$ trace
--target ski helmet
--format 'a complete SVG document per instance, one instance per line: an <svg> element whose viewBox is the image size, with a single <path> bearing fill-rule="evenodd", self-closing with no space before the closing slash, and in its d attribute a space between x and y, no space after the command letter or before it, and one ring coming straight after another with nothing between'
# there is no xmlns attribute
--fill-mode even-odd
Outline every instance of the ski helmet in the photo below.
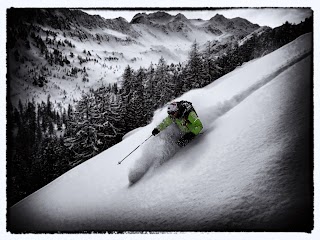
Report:
<svg viewBox="0 0 320 240"><path fill-rule="evenodd" d="M167 113L169 114L173 114L178 111L178 109L177 102L171 102L173 103L169 103L167 109Z"/></svg>

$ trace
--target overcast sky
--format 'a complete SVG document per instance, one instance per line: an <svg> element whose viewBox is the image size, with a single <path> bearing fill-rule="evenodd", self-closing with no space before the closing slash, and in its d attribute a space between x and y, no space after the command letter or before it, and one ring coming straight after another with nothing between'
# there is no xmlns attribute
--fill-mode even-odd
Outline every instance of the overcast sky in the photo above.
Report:
<svg viewBox="0 0 320 240"><path fill-rule="evenodd" d="M198 11L200 10L194 11L189 10L181 11L162 10L167 12L172 15L180 13L184 14L187 18L191 19L195 19L200 18L204 20L207 20L214 16L217 13L221 14L228 18L241 17L246 19L253 23L259 24L261 26L268 26L273 28L281 25L287 21L293 23L299 23L307 17L312 15L312 11L308 9L296 8L248 8L244 9L230 9L212 10L208 11L206 10ZM90 14L96 14L108 19L116 18L121 16L130 22L133 16L138 13L141 12L151 13L156 11L134 10L130 11L118 10L82 10Z"/></svg>

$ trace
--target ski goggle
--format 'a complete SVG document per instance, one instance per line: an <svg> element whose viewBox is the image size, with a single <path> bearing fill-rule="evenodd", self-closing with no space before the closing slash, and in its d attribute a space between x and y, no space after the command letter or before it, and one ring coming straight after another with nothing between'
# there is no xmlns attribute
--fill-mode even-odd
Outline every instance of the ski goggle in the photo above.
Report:
<svg viewBox="0 0 320 240"><path fill-rule="evenodd" d="M167 109L167 111L168 114L173 114L177 112L178 111L178 107L176 102L175 102L168 104Z"/></svg>

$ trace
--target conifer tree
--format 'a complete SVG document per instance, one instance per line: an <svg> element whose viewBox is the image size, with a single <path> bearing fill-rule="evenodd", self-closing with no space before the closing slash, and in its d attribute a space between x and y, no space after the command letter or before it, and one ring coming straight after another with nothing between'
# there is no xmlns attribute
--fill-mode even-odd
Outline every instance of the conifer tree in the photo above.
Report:
<svg viewBox="0 0 320 240"><path fill-rule="evenodd" d="M172 71L172 81L174 86L174 90L173 97L177 97L181 95L183 92L183 84L184 84L182 76L181 69L178 65L177 67L176 66Z"/></svg>
<svg viewBox="0 0 320 240"><path fill-rule="evenodd" d="M155 70L152 63L151 63L147 71L146 72L146 78L143 84L144 88L144 98L146 113L146 119L149 120L150 120L153 115L153 113L156 108L154 107L155 95L156 88L155 75Z"/></svg>
<svg viewBox="0 0 320 240"><path fill-rule="evenodd" d="M95 119L97 110L94 105L96 103L91 99L93 98L92 94L84 94L81 100L77 103L76 110L72 113L71 118L69 124L72 129L71 131L74 135L66 139L65 143L67 147L75 153L78 160L76 164L84 160L94 156L99 153L99 149L101 142L99 141L97 128L95 126Z"/></svg>
<svg viewBox="0 0 320 240"><path fill-rule="evenodd" d="M156 84L155 93L155 101L154 103L156 108L162 106L169 101L172 97L174 90L174 86L171 80L171 77L168 70L168 67L164 58L162 57L161 57L157 65L155 72L155 76L154 80Z"/></svg>
<svg viewBox="0 0 320 240"><path fill-rule="evenodd" d="M133 69L128 65L125 69L123 74L122 77L123 80L121 92L120 97L121 95L121 100L122 110L121 114L127 124L126 131L127 132L133 129L134 129L135 123L135 116L133 111L132 110L132 99L134 90L133 85L135 80L133 79L135 78Z"/></svg>
<svg viewBox="0 0 320 240"><path fill-rule="evenodd" d="M199 46L197 42L195 40L191 47L191 51L189 53L189 60L187 66L187 80L190 85L190 89L202 87L204 82L207 77L204 68L202 57L199 50Z"/></svg>
<svg viewBox="0 0 320 240"><path fill-rule="evenodd" d="M144 89L143 84L146 79L146 74L145 69L144 69L140 67L140 68L137 72L134 79L133 86L134 91L132 97L131 102L133 114L135 117L136 127L141 126L146 123L146 110L144 94Z"/></svg>
<svg viewBox="0 0 320 240"><path fill-rule="evenodd" d="M216 68L214 60L213 60L211 43L209 40L206 44L206 46L205 50L203 54L203 62L205 77L202 87L203 86L210 84L213 80L217 79L218 73L218 69Z"/></svg>

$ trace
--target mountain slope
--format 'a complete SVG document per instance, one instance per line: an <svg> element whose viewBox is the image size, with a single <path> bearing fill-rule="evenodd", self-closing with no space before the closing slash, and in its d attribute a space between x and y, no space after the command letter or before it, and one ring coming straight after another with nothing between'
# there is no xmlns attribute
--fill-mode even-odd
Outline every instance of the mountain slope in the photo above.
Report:
<svg viewBox="0 0 320 240"><path fill-rule="evenodd" d="M18 203L9 210L9 226L11 231L73 231L96 230L200 230L273 230L310 231L312 208L312 173L310 132L311 130L312 34L307 34L274 52L237 69L204 88L190 91L180 98L192 101L205 127L204 134L179 151L166 141L175 130L161 132L158 137L153 137L134 153L121 166L116 164L132 149L149 136L152 130L166 115L165 108L157 111L151 124L128 135L123 141L65 174L47 186ZM149 170L141 180L131 186L128 182L128 175L136 170L146 171L145 164L140 163L149 163ZM165 162L161 167L156 166L160 162Z"/></svg>
<svg viewBox="0 0 320 240"><path fill-rule="evenodd" d="M136 15L129 24L124 18L105 19L97 15L92 16L80 10L60 9L9 9L8 14L8 73L10 95L13 105L17 106L18 102L33 99L37 102L45 101L48 95L61 106L66 108L70 102L72 104L81 97L82 92L87 92L92 88L97 88L106 85L120 82L125 68L129 64L133 69L148 68L153 63L157 63L162 55L168 64L178 64L187 61L191 45L195 40L201 45L209 41L215 41L213 48L218 48L217 52L227 47L228 43L248 34L259 27L246 21L246 25L235 24L240 20L225 19L227 26L222 25L218 22L214 22L214 26L208 25L209 21L201 21L201 24L196 24L181 14L174 16L164 12L157 12L150 14L141 13ZM228 28L228 23L233 26Z"/></svg>

